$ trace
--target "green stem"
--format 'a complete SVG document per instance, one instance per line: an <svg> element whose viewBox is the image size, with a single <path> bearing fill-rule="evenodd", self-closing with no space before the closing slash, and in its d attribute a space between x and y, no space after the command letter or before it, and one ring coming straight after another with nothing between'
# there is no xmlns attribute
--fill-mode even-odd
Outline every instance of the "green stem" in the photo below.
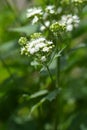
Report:
<svg viewBox="0 0 87 130"><path fill-rule="evenodd" d="M56 72L56 87L59 88L60 86L59 87L60 83L60 55L57 59Z"/></svg>
<svg viewBox="0 0 87 130"><path fill-rule="evenodd" d="M58 126L60 121L60 108L61 110L60 105L60 94L58 94L58 95L55 102L56 110L55 111L55 115L54 126L54 130L58 130ZM60 88L60 57L57 58L56 71L56 87L59 88Z"/></svg>
<svg viewBox="0 0 87 130"><path fill-rule="evenodd" d="M53 84L53 81L54 83L53 78L49 69L48 65L45 65L45 67L46 67L49 74L50 78L52 82Z"/></svg>

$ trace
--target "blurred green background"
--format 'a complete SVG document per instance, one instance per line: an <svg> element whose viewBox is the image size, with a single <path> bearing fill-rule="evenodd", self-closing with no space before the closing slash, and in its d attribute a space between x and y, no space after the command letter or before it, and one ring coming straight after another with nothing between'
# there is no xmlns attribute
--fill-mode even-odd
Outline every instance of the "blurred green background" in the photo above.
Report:
<svg viewBox="0 0 87 130"><path fill-rule="evenodd" d="M47 101L42 104L42 100L44 96L48 93L48 89L51 84L47 73L45 72L40 74L38 70L30 66L31 59L20 55L20 48L18 44L18 39L22 36L29 35L36 31L38 27L32 27L28 22L25 17L26 9L30 6L40 4L44 5L42 0L0 0L0 130L53 130L53 119L55 119L55 113L54 109L55 105L55 101ZM63 86L62 96L61 101L60 118L61 116L60 125L61 130L87 130L87 4L83 9L81 15L81 20L80 25L77 31L72 32L72 38L70 46L70 51L62 58L61 75L61 86ZM41 105L37 108L39 100ZM36 110L30 114L32 109ZM51 68L54 70L54 67Z"/></svg>

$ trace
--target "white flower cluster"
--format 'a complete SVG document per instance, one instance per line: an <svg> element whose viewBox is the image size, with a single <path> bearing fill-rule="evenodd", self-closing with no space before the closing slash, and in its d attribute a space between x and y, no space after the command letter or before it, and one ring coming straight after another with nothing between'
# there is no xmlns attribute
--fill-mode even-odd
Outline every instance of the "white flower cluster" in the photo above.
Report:
<svg viewBox="0 0 87 130"><path fill-rule="evenodd" d="M47 60L47 59L51 53L54 46L53 43L54 42L48 41L43 37L38 37L40 38L33 39L32 38L30 42L29 40L25 46L21 48L21 54L30 55L31 55L36 59L34 60L38 60L36 61L43 63L41 62L46 62Z"/></svg>
<svg viewBox="0 0 87 130"><path fill-rule="evenodd" d="M77 15L67 14L69 15L64 15L62 16L60 21L59 22L63 25L65 25L67 31L71 31L75 28L78 27L80 20L78 16Z"/></svg>
<svg viewBox="0 0 87 130"><path fill-rule="evenodd" d="M33 7L35 8L31 8L27 10L27 15L26 13L27 17L28 18L29 18L39 14L40 15L42 15L43 11L42 13L42 8L38 7L38 8Z"/></svg>
<svg viewBox="0 0 87 130"><path fill-rule="evenodd" d="M41 25L40 30L43 31L49 27L50 27L51 23L52 20L50 19L51 15L55 15L56 13L55 6L53 5L50 5L46 6L46 7L43 12L44 12L42 18L44 24Z"/></svg>
<svg viewBox="0 0 87 130"><path fill-rule="evenodd" d="M53 5L48 5L45 9L45 11L51 14L54 14L55 12L55 6Z"/></svg>
<svg viewBox="0 0 87 130"><path fill-rule="evenodd" d="M27 10L27 15L26 13L27 18L29 18L30 19L32 24L34 24L38 22L42 23L41 24L41 26L40 30L43 31L51 25L52 21L54 21L53 17L52 19L51 16L54 17L54 15L57 15L61 13L62 11L62 7L58 7L57 10L54 5L47 5L46 7L42 9L41 7L36 7L38 8L34 7Z"/></svg>
<svg viewBox="0 0 87 130"><path fill-rule="evenodd" d="M36 8L36 7L32 8L31 8L27 10L27 15L26 13L27 18L34 18L32 20L32 24L34 24L39 21L39 17L43 15L43 12L41 7Z"/></svg>

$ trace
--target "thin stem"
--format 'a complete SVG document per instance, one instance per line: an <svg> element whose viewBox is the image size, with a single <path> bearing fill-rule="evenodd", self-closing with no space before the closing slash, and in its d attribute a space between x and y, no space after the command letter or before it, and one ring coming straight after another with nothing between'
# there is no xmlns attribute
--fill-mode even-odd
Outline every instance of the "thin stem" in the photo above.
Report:
<svg viewBox="0 0 87 130"><path fill-rule="evenodd" d="M55 101L56 105L55 103L56 108L55 113L55 119L54 126L54 130L57 130L58 128L58 127L60 120L60 108L61 110L60 105L60 95L59 93L56 99L56 103ZM60 57L57 58L56 72L56 87L59 88L60 88Z"/></svg>
<svg viewBox="0 0 87 130"><path fill-rule="evenodd" d="M59 87L60 83L60 57L58 57L57 59L57 63L56 67L57 65L56 70L56 87L59 88L60 86Z"/></svg>
<svg viewBox="0 0 87 130"><path fill-rule="evenodd" d="M54 83L53 78L49 69L48 65L45 65L45 67L46 67L49 74L50 78L52 82L53 84L53 81Z"/></svg>
<svg viewBox="0 0 87 130"><path fill-rule="evenodd" d="M55 108L55 120L54 120L54 130L59 130L59 128L58 127L60 123L60 110L62 109L60 108L61 102L60 102L60 92L57 97L55 101L55 106L57 107ZM61 60L61 57L60 56L57 58L57 61L56 61L56 88L58 88L58 89L60 88L60 60ZM57 47L57 53L58 51L61 50L61 44L59 39L56 39L56 47ZM58 41L59 41L59 42ZM58 42L58 43L57 42Z"/></svg>

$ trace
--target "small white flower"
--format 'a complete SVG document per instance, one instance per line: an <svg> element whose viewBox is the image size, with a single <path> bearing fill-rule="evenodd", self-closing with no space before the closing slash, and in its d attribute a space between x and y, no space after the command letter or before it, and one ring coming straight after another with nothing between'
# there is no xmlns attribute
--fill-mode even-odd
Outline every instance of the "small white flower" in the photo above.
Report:
<svg viewBox="0 0 87 130"><path fill-rule="evenodd" d="M50 10L54 9L54 5L49 5L45 8L48 10Z"/></svg>
<svg viewBox="0 0 87 130"><path fill-rule="evenodd" d="M49 48L48 47L44 47L42 51L45 52L49 52Z"/></svg>
<svg viewBox="0 0 87 130"><path fill-rule="evenodd" d="M72 18L72 14L68 14L67 17L68 18Z"/></svg>
<svg viewBox="0 0 87 130"><path fill-rule="evenodd" d="M43 13L41 8L39 7L37 8L32 8L27 10L27 15L26 13L27 18L29 18L36 15L42 15Z"/></svg>
<svg viewBox="0 0 87 130"><path fill-rule="evenodd" d="M79 23L80 21L78 16L76 15L73 16L73 20L75 23Z"/></svg>
<svg viewBox="0 0 87 130"><path fill-rule="evenodd" d="M31 55L35 53L35 48L29 48L29 52Z"/></svg>
<svg viewBox="0 0 87 130"><path fill-rule="evenodd" d="M39 48L42 48L46 46L46 44L44 43L40 43L39 46Z"/></svg>
<svg viewBox="0 0 87 130"><path fill-rule="evenodd" d="M72 18L75 20L79 19L80 18L76 15L75 14Z"/></svg>
<svg viewBox="0 0 87 130"><path fill-rule="evenodd" d="M47 12L44 12L43 16L43 20L46 20L49 15Z"/></svg>
<svg viewBox="0 0 87 130"><path fill-rule="evenodd" d="M41 37L36 40L39 42L44 42L45 40L45 38Z"/></svg>
<svg viewBox="0 0 87 130"><path fill-rule="evenodd" d="M73 26L74 25L70 24L66 26L66 30L68 31L72 31L73 30Z"/></svg>
<svg viewBox="0 0 87 130"><path fill-rule="evenodd" d="M35 41L33 41L29 42L26 46L28 47L26 48L31 48L35 45Z"/></svg>
<svg viewBox="0 0 87 130"><path fill-rule="evenodd" d="M53 47L54 46L50 46L49 49L52 49Z"/></svg>
<svg viewBox="0 0 87 130"><path fill-rule="evenodd" d="M38 52L40 48L38 43L35 47L35 52Z"/></svg>
<svg viewBox="0 0 87 130"><path fill-rule="evenodd" d="M64 15L62 16L60 21L58 22L61 23L63 25L65 25L67 31L72 31L74 27L78 27L78 25L80 21L78 16L77 15L67 14L69 15Z"/></svg>
<svg viewBox="0 0 87 130"><path fill-rule="evenodd" d="M22 47L21 49L21 53L22 55L25 51L25 47Z"/></svg>
<svg viewBox="0 0 87 130"><path fill-rule="evenodd" d="M74 26L75 27L77 28L79 26L78 23L75 23Z"/></svg>
<svg viewBox="0 0 87 130"><path fill-rule="evenodd" d="M38 22L38 20L39 20L37 16L36 15L32 21L32 24L36 24L34 23Z"/></svg>
<svg viewBox="0 0 87 130"><path fill-rule="evenodd" d="M50 21L46 21L45 23L46 27L49 27L50 23Z"/></svg>
<svg viewBox="0 0 87 130"><path fill-rule="evenodd" d="M65 15L63 15L61 19L61 21L66 22L67 20L67 16Z"/></svg>
<svg viewBox="0 0 87 130"><path fill-rule="evenodd" d="M48 42L49 45L53 44L53 42L49 41Z"/></svg>
<svg viewBox="0 0 87 130"><path fill-rule="evenodd" d="M60 7L57 9L57 13L60 14L62 11L62 7Z"/></svg>
<svg viewBox="0 0 87 130"><path fill-rule="evenodd" d="M72 23L73 21L72 17L71 19L70 17L67 21L67 25Z"/></svg>
<svg viewBox="0 0 87 130"><path fill-rule="evenodd" d="M41 59L42 62L45 62L46 61L46 57L44 56L42 56Z"/></svg>
<svg viewBox="0 0 87 130"><path fill-rule="evenodd" d="M40 28L41 31L43 31L47 28L46 27L42 25Z"/></svg>
<svg viewBox="0 0 87 130"><path fill-rule="evenodd" d="M53 5L49 5L46 7L46 11L50 13L50 14L54 14L55 13L54 6Z"/></svg>

